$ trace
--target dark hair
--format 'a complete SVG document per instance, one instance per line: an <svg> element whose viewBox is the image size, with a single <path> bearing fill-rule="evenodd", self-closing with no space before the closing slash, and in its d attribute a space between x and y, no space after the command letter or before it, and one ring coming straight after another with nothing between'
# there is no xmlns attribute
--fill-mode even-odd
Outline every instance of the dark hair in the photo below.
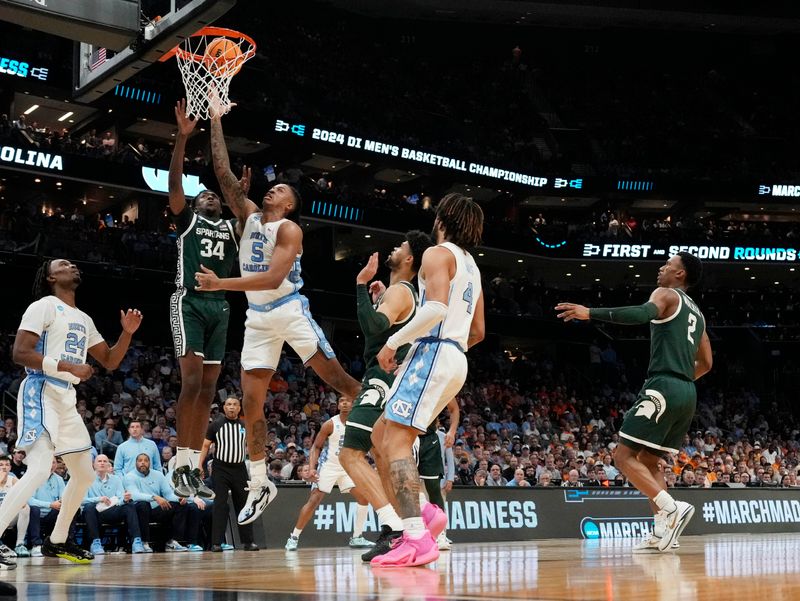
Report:
<svg viewBox="0 0 800 601"><path fill-rule="evenodd" d="M287 218L299 224L301 215L302 205L302 197L299 191L296 187L289 184L284 184L289 187L293 194L294 198L294 204L293 208L287 216Z"/></svg>
<svg viewBox="0 0 800 601"><path fill-rule="evenodd" d="M137 419L133 419L135 420L131 420L128 424L128 428L129 427L135 423L138 423L143 429L143 420Z"/></svg>
<svg viewBox="0 0 800 601"><path fill-rule="evenodd" d="M436 210L436 217L444 230L447 240L466 250L479 246L481 240L483 225L483 212L480 206L470 198L458 193L451 193L444 196L440 201Z"/></svg>
<svg viewBox="0 0 800 601"><path fill-rule="evenodd" d="M429 235L419 230L412 230L405 233L405 238L409 245L413 259L412 269L415 273L419 272L421 265L422 257L426 249L434 245L434 242Z"/></svg>
<svg viewBox="0 0 800 601"><path fill-rule="evenodd" d="M681 259L686 275L685 281L688 287L696 286L700 281L702 277L703 267L701 260L686 251L677 253L677 254Z"/></svg>
<svg viewBox="0 0 800 601"><path fill-rule="evenodd" d="M7 455L0 455L0 461L6 461L11 462L11 457Z"/></svg>
<svg viewBox="0 0 800 601"><path fill-rule="evenodd" d="M49 295L53 293L52 292L51 286L47 279L49 275L51 260L44 260L36 272L32 288L32 295L35 301Z"/></svg>
<svg viewBox="0 0 800 601"><path fill-rule="evenodd" d="M190 201L189 206L193 209L195 205L198 198L202 195L207 193L213 195L222 202L222 200L218 194L212 190L206 189L202 189L199 193L195 195L193 199Z"/></svg>

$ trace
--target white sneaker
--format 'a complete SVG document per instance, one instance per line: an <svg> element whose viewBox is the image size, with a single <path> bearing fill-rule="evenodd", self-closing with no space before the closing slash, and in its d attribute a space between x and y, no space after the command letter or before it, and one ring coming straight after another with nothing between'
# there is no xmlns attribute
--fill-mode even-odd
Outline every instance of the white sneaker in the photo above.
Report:
<svg viewBox="0 0 800 601"><path fill-rule="evenodd" d="M299 539L291 535L287 540L284 548L288 551L296 551L299 543Z"/></svg>
<svg viewBox="0 0 800 601"><path fill-rule="evenodd" d="M177 541L172 539L167 541L165 545L165 552L184 552L188 549Z"/></svg>
<svg viewBox="0 0 800 601"><path fill-rule="evenodd" d="M691 519L694 513L694 508L691 504L681 501L675 501L676 508L671 512L666 512L662 510L658 513L663 513L665 518L665 525L664 534L659 543L658 547L660 551L665 551L675 542L680 532Z"/></svg>
<svg viewBox="0 0 800 601"><path fill-rule="evenodd" d="M648 539L647 537L632 547L632 553L637 554L654 554L662 552L659 549L660 539L652 535Z"/></svg>
<svg viewBox="0 0 800 601"><path fill-rule="evenodd" d="M447 537L444 532L441 532L436 539L436 543L440 551L449 551L451 548L451 541Z"/></svg>
<svg viewBox="0 0 800 601"><path fill-rule="evenodd" d="M17 558L17 553L6 545L0 542L0 557L7 559L13 559Z"/></svg>
<svg viewBox="0 0 800 601"><path fill-rule="evenodd" d="M32 547L31 552L31 557L43 557L43 554L41 549L41 545L36 545Z"/></svg>
<svg viewBox="0 0 800 601"><path fill-rule="evenodd" d="M273 501L277 495L277 488L268 478L263 481L256 479L250 480L246 489L249 491L245 505L238 515L238 525L245 525L253 522L261 515L269 503Z"/></svg>
<svg viewBox="0 0 800 601"><path fill-rule="evenodd" d="M370 548L374 546L374 542L370 541L362 536L357 537L351 537L349 541L349 547L354 548Z"/></svg>

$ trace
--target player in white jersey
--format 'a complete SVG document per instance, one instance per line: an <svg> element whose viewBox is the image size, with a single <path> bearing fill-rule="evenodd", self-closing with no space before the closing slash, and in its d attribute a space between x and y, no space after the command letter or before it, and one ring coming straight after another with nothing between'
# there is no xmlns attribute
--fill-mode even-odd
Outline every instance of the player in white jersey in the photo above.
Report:
<svg viewBox="0 0 800 601"><path fill-rule="evenodd" d="M277 490L268 479L265 457L266 423L263 408L270 380L277 366L284 341L288 343L306 364L327 383L347 398L356 398L361 385L343 370L325 336L309 312L308 301L299 291L303 284L300 263L302 253L303 231L290 217L300 214L300 194L288 184L277 184L264 195L261 208L246 197L246 192L231 171L219 116L211 116L211 143L215 171L227 203L237 218L237 228L242 234L239 253L241 277L220 279L207 268L196 275L198 291L229 290L247 292L248 307L241 361L244 418L251 469L247 502L239 514L239 525L253 522L277 494ZM250 179L247 171L244 179Z"/></svg>
<svg viewBox="0 0 800 601"><path fill-rule="evenodd" d="M301 509L294 530L286 541L285 550L292 551L297 549L300 535L324 497L332 491L334 485L338 486L341 493L351 493L358 503L357 507L353 533L348 546L355 548L370 547L374 544L362 537L364 524L367 518L368 502L355 485L340 463L339 455L344 443L345 424L352 407L352 400L341 396L338 405L339 413L325 422L316 436L311 449L309 460L310 471L308 479L313 482L311 492L307 501Z"/></svg>
<svg viewBox="0 0 800 601"><path fill-rule="evenodd" d="M138 310L120 311L122 330L118 343L110 348L96 328L92 319L75 306L75 291L81 281L80 270L67 259L44 261L37 273L34 284L34 296L37 300L29 306L22 318L14 343L13 360L26 368L27 376L20 386L18 395L19 437L17 446L26 450L28 470L7 495L0 509L0 534L4 532L22 504L27 502L38 488L48 479L54 455L61 456L70 473L53 533L43 542L42 553L47 556L60 557L78 563L87 563L94 556L67 539L69 526L94 478L91 454L92 443L85 425L76 408L76 395L73 386L92 377L93 368L86 363L87 353L106 369L116 369L127 351L133 334L139 326L143 317Z"/></svg>
<svg viewBox="0 0 800 601"><path fill-rule="evenodd" d="M404 359L386 401L384 415L373 430L373 443L380 447L384 460L380 465L389 471L381 476L390 481L396 497L396 505L404 526L403 541L387 553L372 558L372 565L395 566L424 565L438 558L438 548L421 515L419 473L412 454L412 447L418 435L425 430L463 386L467 373L466 350L484 338L484 314L480 272L469 250L480 243L483 225L483 211L471 198L455 193L446 195L438 204L432 237L438 244L425 252L418 277L421 305L410 322L390 337L378 355L380 366L389 373L397 370L395 355L397 347L410 342L414 343Z"/></svg>

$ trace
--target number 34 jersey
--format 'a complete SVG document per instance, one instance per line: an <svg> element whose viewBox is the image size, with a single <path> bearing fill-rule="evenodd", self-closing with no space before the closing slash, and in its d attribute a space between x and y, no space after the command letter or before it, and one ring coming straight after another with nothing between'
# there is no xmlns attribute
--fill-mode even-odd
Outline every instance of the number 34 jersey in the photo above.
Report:
<svg viewBox="0 0 800 601"><path fill-rule="evenodd" d="M250 215L245 222L240 245L239 256L240 271L242 277L252 276L260 272L264 272L270 269L280 227L289 220L285 219L261 223L262 213L257 212ZM284 280L273 290L246 291L247 301L252 305L264 305L299 291L303 284L301 273L301 254L297 254L290 271Z"/></svg>
<svg viewBox="0 0 800 601"><path fill-rule="evenodd" d="M235 220L211 220L197 214L187 206L183 211L174 218L177 229L177 239L178 257L176 278L175 282L177 287L193 292L196 285L195 273L201 271L200 265L212 270L220 278L227 278L232 270L238 250L234 227ZM212 292L200 292L207 298L225 298L225 291L214 291Z"/></svg>
<svg viewBox="0 0 800 601"><path fill-rule="evenodd" d="M59 361L63 360L74 364L86 363L88 349L104 340L98 331L92 319L84 312L68 305L55 296L47 296L32 303L25 312L18 329L40 335L36 350L44 355ZM58 372L54 378L77 385L81 381L68 372ZM25 369L28 375L42 374L41 370Z"/></svg>

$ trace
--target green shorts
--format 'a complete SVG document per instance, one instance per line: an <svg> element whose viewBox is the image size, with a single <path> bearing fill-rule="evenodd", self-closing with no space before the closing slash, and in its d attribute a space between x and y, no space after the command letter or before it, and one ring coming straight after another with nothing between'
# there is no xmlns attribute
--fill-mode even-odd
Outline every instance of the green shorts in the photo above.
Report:
<svg viewBox="0 0 800 601"><path fill-rule="evenodd" d="M623 442L635 448L640 446L655 450L676 453L680 448L694 418L696 406L696 389L694 383L667 375L656 375L646 380L639 394L636 402L625 415L620 431Z"/></svg>
<svg viewBox="0 0 800 601"><path fill-rule="evenodd" d="M224 299L210 297L206 298L200 293L193 293L183 289L177 289L170 298L170 316L175 352L175 356L179 358L191 352L202 357L204 364L220 364L224 356L230 310L228 302Z"/></svg>
<svg viewBox="0 0 800 601"><path fill-rule="evenodd" d="M426 433L419 436L418 469L420 478L425 479L442 479L444 469L439 438L438 433Z"/></svg>
<svg viewBox="0 0 800 601"><path fill-rule="evenodd" d="M385 399L389 388L387 384L380 380L373 378L368 383L364 384L349 413L346 423L343 447L359 450L365 453L369 452L372 447L371 435L374 425L383 413Z"/></svg>

